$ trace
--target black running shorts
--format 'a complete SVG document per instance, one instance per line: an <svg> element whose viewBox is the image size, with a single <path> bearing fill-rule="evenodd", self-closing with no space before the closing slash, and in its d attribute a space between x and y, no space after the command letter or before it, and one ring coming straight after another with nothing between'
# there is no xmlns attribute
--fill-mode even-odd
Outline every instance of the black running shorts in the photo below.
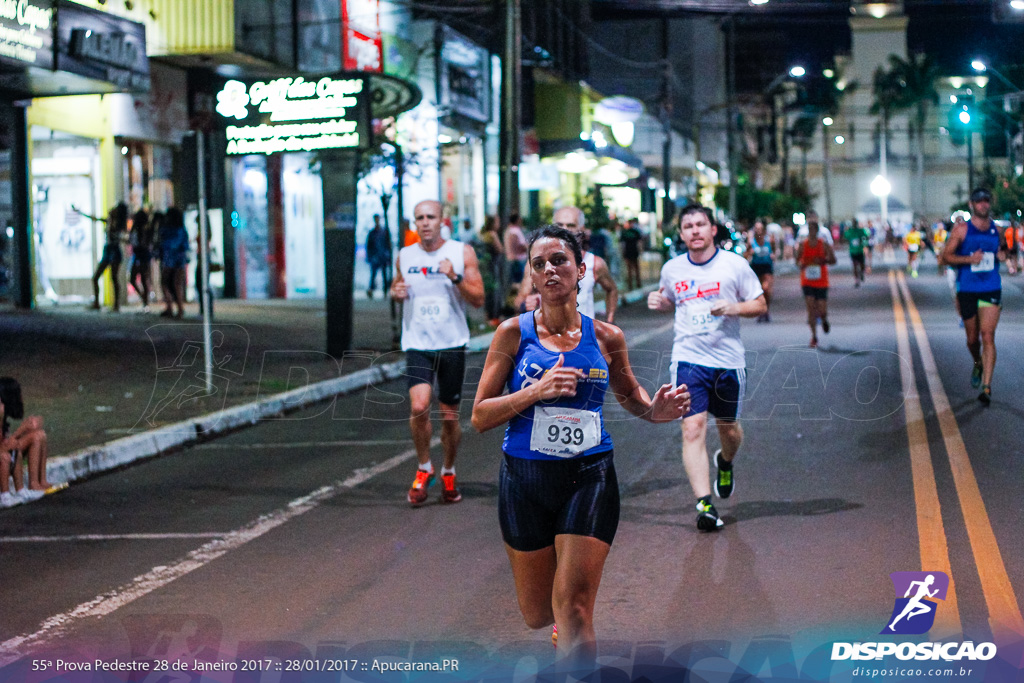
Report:
<svg viewBox="0 0 1024 683"><path fill-rule="evenodd" d="M973 292L957 291L957 298L959 305L961 317L964 321L976 317L980 305L1001 306L1001 290L993 290L984 292Z"/></svg>
<svg viewBox="0 0 1024 683"><path fill-rule="evenodd" d="M817 300L827 300L828 296L828 287L816 287L804 285L802 287L803 295L806 297L811 297Z"/></svg>
<svg viewBox="0 0 1024 683"><path fill-rule="evenodd" d="M602 453L558 461L517 458L504 453L499 476L499 516L503 540L513 549L526 552L539 550L553 545L557 534L571 534L596 538L611 545L617 529L620 510L619 488L613 462L613 450Z"/></svg>
<svg viewBox="0 0 1024 683"><path fill-rule="evenodd" d="M409 389L422 383L433 386L436 375L438 387L438 398L441 404L458 405L461 400L461 394L465 373L465 346L456 348L431 351L410 349L406 351L406 373Z"/></svg>

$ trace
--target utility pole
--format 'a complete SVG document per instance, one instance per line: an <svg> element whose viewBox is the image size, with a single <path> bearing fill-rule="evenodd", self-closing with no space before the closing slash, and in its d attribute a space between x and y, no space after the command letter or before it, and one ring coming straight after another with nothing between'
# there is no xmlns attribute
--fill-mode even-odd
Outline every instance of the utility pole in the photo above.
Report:
<svg viewBox="0 0 1024 683"><path fill-rule="evenodd" d="M519 209L518 166L520 161L521 85L522 56L521 51L521 0L505 0L505 43L502 67L503 75L501 93L501 115L499 179L499 219L502 226L508 225L510 214Z"/></svg>
<svg viewBox="0 0 1024 683"><path fill-rule="evenodd" d="M664 72L662 94L662 123L664 132L663 153L663 183L664 189L662 227L663 236L672 234L671 225L674 214L674 209L669 192L671 181L671 161L672 133L671 122L673 110L672 91L672 64L669 57L669 22L667 17L663 17L661 21L662 35L662 59L664 63Z"/></svg>
<svg viewBox="0 0 1024 683"><path fill-rule="evenodd" d="M729 169L729 192L728 213L733 222L737 220L738 200L738 168L736 136L737 131L733 129L737 121L736 103L737 87L736 89L735 19L734 15L728 18L728 28L727 37L728 43L726 85L727 89L726 98L728 104L727 113L727 149Z"/></svg>

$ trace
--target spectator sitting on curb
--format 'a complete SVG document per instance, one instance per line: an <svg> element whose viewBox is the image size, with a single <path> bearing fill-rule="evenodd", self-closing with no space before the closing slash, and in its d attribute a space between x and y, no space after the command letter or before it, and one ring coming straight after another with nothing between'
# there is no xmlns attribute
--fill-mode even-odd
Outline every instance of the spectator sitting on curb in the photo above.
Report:
<svg viewBox="0 0 1024 683"><path fill-rule="evenodd" d="M48 454L47 438L42 426L44 421L38 416L30 416L23 419L24 414L20 384L13 378L3 376L0 381L0 449L6 456L0 464L0 491L4 489L0 506L6 507L40 498L52 487L46 478L46 461ZM29 484L25 486L19 455L27 459L28 464ZM8 490L8 479L12 467L18 500L14 500L15 495ZM21 425L10 431L9 419L22 419Z"/></svg>

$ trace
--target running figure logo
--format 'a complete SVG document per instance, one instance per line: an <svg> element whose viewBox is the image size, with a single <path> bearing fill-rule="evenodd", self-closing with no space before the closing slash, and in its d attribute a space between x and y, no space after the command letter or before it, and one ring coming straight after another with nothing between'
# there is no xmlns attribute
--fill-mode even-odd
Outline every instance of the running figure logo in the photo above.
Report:
<svg viewBox="0 0 1024 683"><path fill-rule="evenodd" d="M933 625L938 604L932 598L945 600L949 586L949 576L943 572L894 572L890 574L896 593L893 611L887 626L883 629L882 634L922 634L930 630Z"/></svg>

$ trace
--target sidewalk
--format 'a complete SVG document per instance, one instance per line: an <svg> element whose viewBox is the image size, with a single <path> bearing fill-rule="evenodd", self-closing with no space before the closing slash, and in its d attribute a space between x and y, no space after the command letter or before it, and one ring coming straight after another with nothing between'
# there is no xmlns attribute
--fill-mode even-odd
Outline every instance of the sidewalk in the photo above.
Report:
<svg viewBox="0 0 1024 683"><path fill-rule="evenodd" d="M53 482L72 481L255 422L264 418L400 375L405 355L392 349L392 327L388 300L367 300L361 291L356 296L352 350L339 360L326 355L326 315L323 300L223 300L215 302L215 318L212 326L214 391L206 393L201 322L195 304L187 307L185 320L160 318L158 306L147 313L137 306L123 307L120 313L91 311L80 305L42 308L29 312L0 305L0 376L14 376L22 385L26 414L43 416L50 446L49 477ZM471 350L486 350L492 335L481 310L471 309ZM645 290L628 294L630 301L640 301Z"/></svg>

